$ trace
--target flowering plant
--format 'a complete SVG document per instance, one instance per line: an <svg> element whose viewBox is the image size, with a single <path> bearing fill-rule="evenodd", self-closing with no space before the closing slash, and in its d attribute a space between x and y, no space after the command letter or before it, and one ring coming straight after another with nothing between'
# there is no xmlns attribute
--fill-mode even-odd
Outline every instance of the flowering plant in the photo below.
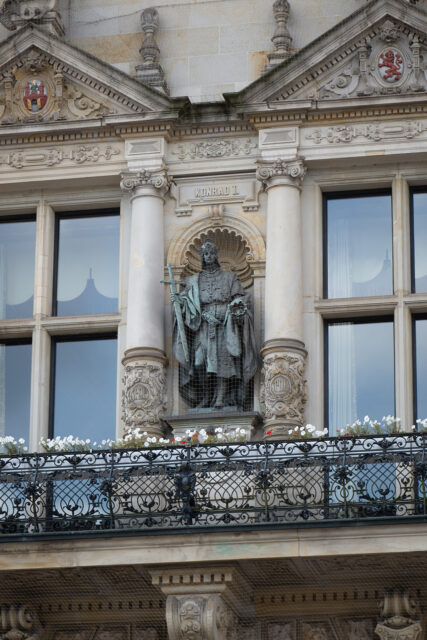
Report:
<svg viewBox="0 0 427 640"><path fill-rule="evenodd" d="M28 447L23 445L25 445L25 439L21 438L17 440L12 436L6 436L4 437L0 437L0 446L3 447L6 452L11 455L20 455L28 451Z"/></svg>
<svg viewBox="0 0 427 640"><path fill-rule="evenodd" d="M308 423L305 427L301 427L297 426L288 430L288 434L290 439L303 439L322 438L328 436L328 429L319 430L314 426Z"/></svg>
<svg viewBox="0 0 427 640"><path fill-rule="evenodd" d="M379 435L386 434L396 434L404 431L401 426L401 419L390 415L382 417L381 422L377 420L372 420L367 414L364 418L363 422L358 419L351 425L347 424L345 428L337 430L337 435L342 436ZM415 425L410 429L415 430Z"/></svg>

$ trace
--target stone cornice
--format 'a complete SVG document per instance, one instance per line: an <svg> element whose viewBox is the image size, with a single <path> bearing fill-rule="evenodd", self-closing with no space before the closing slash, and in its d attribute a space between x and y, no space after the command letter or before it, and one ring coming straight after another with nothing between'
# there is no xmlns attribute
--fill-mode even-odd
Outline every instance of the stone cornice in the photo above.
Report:
<svg viewBox="0 0 427 640"><path fill-rule="evenodd" d="M256 174L258 180L262 182L266 188L280 184L286 184L298 187L301 185L306 173L306 168L301 158L290 161L279 158L273 161L268 161L262 160L258 161L258 166Z"/></svg>
<svg viewBox="0 0 427 640"><path fill-rule="evenodd" d="M134 192L136 188L147 187L151 187L163 195L167 192L173 179L167 174L166 168L162 168L156 171L152 171L145 169L138 171L123 172L121 175L121 181L120 185L122 190L126 192Z"/></svg>

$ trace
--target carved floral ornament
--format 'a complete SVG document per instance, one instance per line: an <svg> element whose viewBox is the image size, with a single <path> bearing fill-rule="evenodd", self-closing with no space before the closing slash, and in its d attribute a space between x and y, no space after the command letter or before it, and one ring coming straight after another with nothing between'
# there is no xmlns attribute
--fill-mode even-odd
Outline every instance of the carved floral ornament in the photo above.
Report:
<svg viewBox="0 0 427 640"><path fill-rule="evenodd" d="M201 595L167 596L166 615L169 636L170 640L210 640L231 640L237 625L237 618L221 597L217 594L207 595Z"/></svg>
<svg viewBox="0 0 427 640"><path fill-rule="evenodd" d="M275 420L279 418L283 421L296 424L303 424L306 399L305 358L301 353L273 353L265 355L261 378L261 401L264 406L264 415L267 420Z"/></svg>

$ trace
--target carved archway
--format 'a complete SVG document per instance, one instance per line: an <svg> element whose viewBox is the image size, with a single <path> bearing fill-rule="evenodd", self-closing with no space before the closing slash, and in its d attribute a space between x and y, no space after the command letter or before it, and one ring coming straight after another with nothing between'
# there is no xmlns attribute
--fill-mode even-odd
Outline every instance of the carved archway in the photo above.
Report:
<svg viewBox="0 0 427 640"><path fill-rule="evenodd" d="M201 245L208 239L213 240L218 247L220 265L224 270L236 272L240 279L244 288L250 287L253 282L253 267L257 264L265 262L265 244L260 232L252 223L232 215L222 215L221 207L216 207L216 215L200 220L189 227L172 241L168 253L167 262L179 269L184 277L200 271L201 263L199 252Z"/></svg>

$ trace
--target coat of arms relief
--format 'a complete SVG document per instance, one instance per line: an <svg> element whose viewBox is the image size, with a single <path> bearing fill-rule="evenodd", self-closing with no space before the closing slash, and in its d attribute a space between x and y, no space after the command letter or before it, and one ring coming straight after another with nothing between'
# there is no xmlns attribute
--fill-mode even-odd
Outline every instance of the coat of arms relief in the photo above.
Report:
<svg viewBox="0 0 427 640"><path fill-rule="evenodd" d="M31 48L10 66L0 71L0 124L7 124L40 122L52 120L75 120L101 117L108 114L114 113L114 109L105 101L99 99L95 94L91 94L84 88L71 81L61 67L61 63L52 59L47 55L35 48Z"/></svg>

